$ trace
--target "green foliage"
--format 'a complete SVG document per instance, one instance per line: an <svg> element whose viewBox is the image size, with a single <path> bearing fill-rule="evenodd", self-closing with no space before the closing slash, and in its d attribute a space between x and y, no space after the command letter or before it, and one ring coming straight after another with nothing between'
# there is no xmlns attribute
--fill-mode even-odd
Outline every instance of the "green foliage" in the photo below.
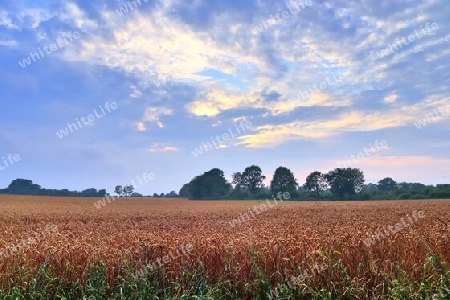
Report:
<svg viewBox="0 0 450 300"><path fill-rule="evenodd" d="M277 193L279 192L287 192L291 193L295 192L298 186L297 180L295 179L294 175L291 170L285 167L279 167L275 170L273 178L270 184L270 187L273 195L279 194Z"/></svg>
<svg viewBox="0 0 450 300"><path fill-rule="evenodd" d="M233 173L232 178L232 183L235 184L236 189L239 190L245 188L252 194L256 194L264 187L263 182L266 177L262 175L262 171L260 167L256 165L253 165L246 168L243 173L239 172Z"/></svg>
<svg viewBox="0 0 450 300"><path fill-rule="evenodd" d="M398 187L397 182L395 182L392 178L388 177L386 177L378 182L377 188L382 191L390 191L395 189Z"/></svg>
<svg viewBox="0 0 450 300"><path fill-rule="evenodd" d="M188 193L190 199L222 199L226 198L229 194L231 190L231 184L228 183L225 178L222 170L215 168L207 172L202 175L198 176L191 180L187 187Z"/></svg>
<svg viewBox="0 0 450 300"><path fill-rule="evenodd" d="M127 197L131 196L131 195L134 191L134 186L132 185L125 185L123 188L123 195Z"/></svg>
<svg viewBox="0 0 450 300"><path fill-rule="evenodd" d="M331 188L331 192L337 197L341 199L346 199L351 198L358 192L362 190L364 183L364 173L360 169L352 168L337 168L324 175L327 181Z"/></svg>
<svg viewBox="0 0 450 300"><path fill-rule="evenodd" d="M179 197L186 198L190 197L189 196L189 184L184 184L180 190L179 193Z"/></svg>
<svg viewBox="0 0 450 300"><path fill-rule="evenodd" d="M321 172L317 171L311 173L307 176L305 184L303 186L306 190L314 194L318 200L320 197L320 193L321 193L326 189L328 185L325 177Z"/></svg>
<svg viewBox="0 0 450 300"><path fill-rule="evenodd" d="M450 299L450 271L446 270L439 257L430 252L422 268L421 281L408 272L399 268L390 274L373 271L368 267L366 272L378 278L379 282L376 286L369 288L371 282L355 278L339 258L339 253L335 251L317 251L314 256L299 262L293 262L289 269L293 271L286 273L278 271L269 274L264 267L266 253L250 248L251 255L248 263L250 267L248 277L252 279L245 283L236 273L237 253L231 247L226 253L223 266L228 272L221 278L213 279L208 276L208 272L200 260L190 267L181 264L179 274L175 277L161 268L141 277L132 275L136 272L129 261L123 261L119 266L119 271L110 283L105 264L101 261L95 261L87 268L86 277L74 282L60 276L55 276L46 263L36 270L21 271L19 265L10 275L8 280L0 289L0 299L11 300L21 299L30 300L43 300L50 299L69 300L74 299L89 300L168 299L269 299L268 295L277 288L281 299L390 299ZM288 286L287 282L292 282L292 278L300 276L306 269L311 276L298 284ZM327 266L319 271L312 271L318 261Z"/></svg>
<svg viewBox="0 0 450 300"><path fill-rule="evenodd" d="M106 190L102 189L98 190L94 188L90 188L82 191L83 192L74 191L70 191L67 189L58 190L56 189L46 189L37 184L34 184L31 180L21 179L20 178L12 181L6 189L0 189L0 194L8 194L31 195L56 196L61 196L84 197L104 197L106 194Z"/></svg>

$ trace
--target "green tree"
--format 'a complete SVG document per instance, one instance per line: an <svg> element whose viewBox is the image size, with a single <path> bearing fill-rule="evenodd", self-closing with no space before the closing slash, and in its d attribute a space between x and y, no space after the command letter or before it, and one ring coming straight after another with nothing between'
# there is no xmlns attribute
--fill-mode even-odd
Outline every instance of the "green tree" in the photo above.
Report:
<svg viewBox="0 0 450 300"><path fill-rule="evenodd" d="M378 182L377 188L382 191L390 191L396 189L398 186L397 182L392 179L393 178L387 177Z"/></svg>
<svg viewBox="0 0 450 300"><path fill-rule="evenodd" d="M119 186L116 186L114 192L120 197L122 196L123 192L123 187L121 185L117 185Z"/></svg>
<svg viewBox="0 0 450 300"><path fill-rule="evenodd" d="M242 177L242 173L240 172L236 172L232 174L232 184L234 184L236 189L237 190L239 191L244 185L245 187Z"/></svg>
<svg viewBox="0 0 450 300"><path fill-rule="evenodd" d="M37 184L32 184L34 183L30 180L22 179L14 179L9 185L6 190L6 193L15 194L25 194L23 195L29 194L33 194L38 195L41 191L41 186Z"/></svg>
<svg viewBox="0 0 450 300"><path fill-rule="evenodd" d="M90 197L94 197L98 196L98 191L94 188L89 188L91 189L87 189L80 192L81 196Z"/></svg>
<svg viewBox="0 0 450 300"><path fill-rule="evenodd" d="M134 186L132 185L125 185L123 188L123 193L127 198L127 196L130 197L130 196L134 191Z"/></svg>
<svg viewBox="0 0 450 300"><path fill-rule="evenodd" d="M285 167L279 167L275 170L273 178L270 183L270 186L272 194L278 194L278 192L285 192L294 193L296 190L298 186L297 180L295 179L294 175L291 171L291 170Z"/></svg>
<svg viewBox="0 0 450 300"><path fill-rule="evenodd" d="M229 195L230 191L232 187L230 183L227 182L224 176L224 172L220 169L214 168L200 176L196 176L189 184L189 198L194 199L222 199Z"/></svg>
<svg viewBox="0 0 450 300"><path fill-rule="evenodd" d="M171 192L166 194L165 197L170 198L177 198L178 196L176 192L175 191L171 191Z"/></svg>
<svg viewBox="0 0 450 300"><path fill-rule="evenodd" d="M337 168L324 175L327 181L331 188L332 193L336 196L342 199L354 196L356 192L360 192L364 185L364 173L360 169L354 168Z"/></svg>
<svg viewBox="0 0 450 300"><path fill-rule="evenodd" d="M242 174L240 179L241 183L239 184L246 186L248 189L252 194L256 194L263 186L263 181L264 181L266 177L262 175L262 171L260 167L256 165L252 165L252 166L247 167Z"/></svg>
<svg viewBox="0 0 450 300"><path fill-rule="evenodd" d="M307 176L306 181L303 187L310 192L315 194L318 199L320 198L320 193L324 191L327 188L328 184L325 178L324 174L318 171L314 171Z"/></svg>
<svg viewBox="0 0 450 300"><path fill-rule="evenodd" d="M184 184L180 190L179 193L179 197L185 198L189 198L189 184Z"/></svg>

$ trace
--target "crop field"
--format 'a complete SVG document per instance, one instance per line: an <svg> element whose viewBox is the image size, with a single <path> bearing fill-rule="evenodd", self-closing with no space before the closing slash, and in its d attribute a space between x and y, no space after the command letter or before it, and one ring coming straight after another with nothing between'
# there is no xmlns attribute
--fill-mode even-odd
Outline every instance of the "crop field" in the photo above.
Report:
<svg viewBox="0 0 450 300"><path fill-rule="evenodd" d="M98 209L93 205L99 198L70 198L0 195L0 299L272 299L424 299L450 299L450 200L346 202L303 202L266 200L256 201L191 201L178 199L120 198Z"/></svg>

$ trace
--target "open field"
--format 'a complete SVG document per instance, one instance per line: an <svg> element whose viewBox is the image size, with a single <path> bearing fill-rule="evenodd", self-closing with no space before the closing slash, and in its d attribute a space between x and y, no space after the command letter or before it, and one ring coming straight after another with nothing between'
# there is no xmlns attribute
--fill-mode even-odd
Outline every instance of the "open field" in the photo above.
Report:
<svg viewBox="0 0 450 300"><path fill-rule="evenodd" d="M92 204L100 199L88 198L62 198L0 195L0 251L4 251L0 259L0 298L18 299L27 294L33 299L80 299L84 296L99 299L268 299L272 288L281 288L279 296L286 295L287 299L423 299L437 292L444 298L450 285L450 200L353 202L333 202L215 201L191 201L176 199L119 199L99 209ZM248 209L266 204L266 210L251 214ZM232 221L245 213L249 214L239 223ZM6 248L17 245L15 251L5 252ZM371 245L366 239L376 237Z"/></svg>

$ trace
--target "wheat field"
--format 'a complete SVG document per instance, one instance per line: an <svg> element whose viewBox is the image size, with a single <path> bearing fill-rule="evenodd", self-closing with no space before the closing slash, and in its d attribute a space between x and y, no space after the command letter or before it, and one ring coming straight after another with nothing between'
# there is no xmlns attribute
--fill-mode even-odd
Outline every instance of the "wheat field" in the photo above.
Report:
<svg viewBox="0 0 450 300"><path fill-rule="evenodd" d="M450 260L450 200L351 202L284 202L266 206L266 211L251 214L250 209L270 201L191 201L178 199L128 198L119 199L99 209L92 204L100 199L0 195L0 252L0 290L5 299L17 291L18 295L30 295L33 299L51 297L58 299L80 299L87 296L104 299L269 299L271 294L285 295L286 299L397 299L423 299L439 291L442 298L450 282L448 267ZM307 269L310 274L294 284L289 283L291 279L302 274ZM397 231L388 228L400 223L409 225ZM326 266L319 271L311 271L317 265ZM374 244L366 243L372 236ZM191 245L190 251L186 251L186 245ZM240 217L241 223L232 222ZM422 218L416 216L422 211Z"/></svg>

